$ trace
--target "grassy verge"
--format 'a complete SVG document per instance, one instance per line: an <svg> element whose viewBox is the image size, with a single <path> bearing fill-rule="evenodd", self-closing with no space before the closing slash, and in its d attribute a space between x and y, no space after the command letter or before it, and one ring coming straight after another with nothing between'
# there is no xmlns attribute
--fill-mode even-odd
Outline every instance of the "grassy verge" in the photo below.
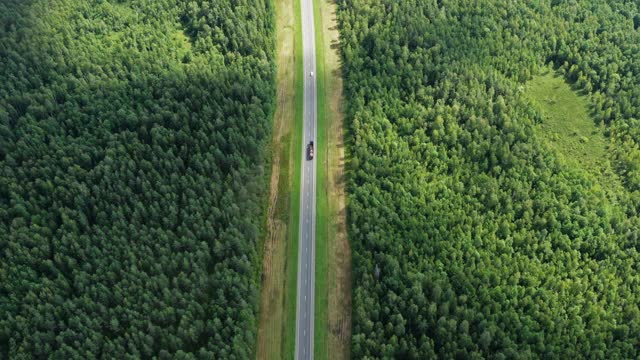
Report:
<svg viewBox="0 0 640 360"><path fill-rule="evenodd" d="M277 106L273 124L274 132L272 145L273 159L271 181L271 193L267 223L267 236L264 243L261 297L256 355L257 359L285 359L294 357L295 339L298 235L300 188L300 174L302 134L302 59L301 39L299 14L300 8L297 0L275 0L277 23L277 61L278 65Z"/></svg>
<svg viewBox="0 0 640 360"><path fill-rule="evenodd" d="M320 1L314 1L314 16L316 51L317 111L317 154L317 165L316 212L316 258L315 281L315 302L314 353L315 359L327 359L328 352L327 343L327 324L328 320L327 311L328 306L327 287L327 259L328 255L327 246L328 229L327 206L328 191L327 186L327 177L328 173L327 164L327 135L325 103L326 94L325 89L325 73L323 25L320 6Z"/></svg>
<svg viewBox="0 0 640 360"><path fill-rule="evenodd" d="M303 93L304 87L302 45L301 18L300 20L301 6L299 0L294 0L295 34L294 46L296 75L295 86L295 112L293 129L293 166L294 170L291 199L290 216L289 238L292 246L288 246L287 257L291 266L287 266L286 301L286 320L283 324L283 331L285 335L283 345L283 358L293 359L295 357L297 282L299 220L301 166L302 160L302 138L303 124L302 120L303 112Z"/></svg>
<svg viewBox="0 0 640 360"><path fill-rule="evenodd" d="M327 309L327 358L334 360L349 359L350 353L352 291L351 262L351 249L348 241L346 227L345 153L343 134L343 108L341 62L339 50L340 40L336 15L337 5L333 0L320 0L323 37L325 80L325 126L327 137L326 181L327 187L327 246L327 276L326 287L328 304Z"/></svg>

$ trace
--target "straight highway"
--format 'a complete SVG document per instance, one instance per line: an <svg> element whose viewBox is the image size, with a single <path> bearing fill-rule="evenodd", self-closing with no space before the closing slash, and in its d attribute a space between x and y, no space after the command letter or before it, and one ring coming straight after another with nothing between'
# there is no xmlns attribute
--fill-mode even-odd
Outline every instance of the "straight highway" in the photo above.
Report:
<svg viewBox="0 0 640 360"><path fill-rule="evenodd" d="M297 290L296 325L295 360L313 359L314 347L314 309L315 287L315 239L316 217L316 163L315 156L310 159L308 146L311 141L317 145L316 132L317 104L315 33L314 25L313 0L301 0L301 19L302 31L304 88L303 101L303 153L302 160L299 235ZM313 149L316 154L319 149Z"/></svg>

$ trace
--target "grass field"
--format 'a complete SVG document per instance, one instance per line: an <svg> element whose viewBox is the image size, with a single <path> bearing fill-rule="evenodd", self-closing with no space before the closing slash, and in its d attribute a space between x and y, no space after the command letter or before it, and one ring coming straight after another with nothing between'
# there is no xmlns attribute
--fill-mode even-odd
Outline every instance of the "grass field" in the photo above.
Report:
<svg viewBox="0 0 640 360"><path fill-rule="evenodd" d="M320 8L321 29L323 33L322 42L319 46L323 49L325 72L325 129L327 142L326 153L326 162L322 165L326 169L327 223L326 221L327 262L326 275L327 307L326 354L329 359L348 359L350 352L351 322L351 251L346 230L345 152L343 134L342 81L338 26L336 16L337 4L331 0L323 0L319 2Z"/></svg>
<svg viewBox="0 0 640 360"><path fill-rule="evenodd" d="M314 11L316 54L317 108L317 148L321 150L317 152L317 161L316 216L316 249L315 290L314 357L319 360L327 358L327 310L328 306L327 295L327 186L326 180L327 176L326 160L327 156L327 142L325 110L325 70L323 40L323 27L321 19L319 1L314 1Z"/></svg>
<svg viewBox="0 0 640 360"><path fill-rule="evenodd" d="M295 343L296 290L297 282L297 239L298 235L300 172L301 152L300 154L302 124L299 120L302 113L302 86L301 43L299 17L299 9L298 2L294 0L276 0L277 59L278 68L277 79L277 106L273 123L273 139L271 148L273 156L267 222L267 235L264 243L262 281L256 357L260 359L274 359L293 358Z"/></svg>
<svg viewBox="0 0 640 360"><path fill-rule="evenodd" d="M336 4L330 0L321 0L314 3L317 55L318 109L318 154L317 213L316 244L316 293L314 354L317 359L349 359L351 319L351 253L346 233L344 168L344 145L342 135L342 84L340 64L338 28L336 18Z"/></svg>
<svg viewBox="0 0 640 360"><path fill-rule="evenodd" d="M617 191L621 189L621 182L612 170L607 150L609 140L603 134L604 128L597 126L589 112L589 102L588 97L575 91L559 76L550 71L533 79L526 85L526 93L543 115L543 122L536 127L536 135L543 139L548 146L567 165L584 170L600 183L602 188Z"/></svg>
<svg viewBox="0 0 640 360"><path fill-rule="evenodd" d="M292 130L295 135L295 141L293 141L293 155L294 166L293 185L291 189L292 194L291 219L289 233L292 246L288 246L287 257L291 266L287 268L286 299L286 310L287 318L284 324L283 334L285 334L283 359L291 359L295 357L297 282L298 250L300 189L302 153L303 111L303 99L304 79L303 68L301 18L300 20L301 6L299 0L286 0L293 1L295 24L295 62L294 67L296 76L295 85L295 115Z"/></svg>

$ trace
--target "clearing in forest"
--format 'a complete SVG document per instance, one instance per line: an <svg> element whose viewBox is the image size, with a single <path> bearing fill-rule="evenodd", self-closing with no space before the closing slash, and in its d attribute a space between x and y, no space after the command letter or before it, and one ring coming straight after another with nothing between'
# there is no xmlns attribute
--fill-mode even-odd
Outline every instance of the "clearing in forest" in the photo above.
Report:
<svg viewBox="0 0 640 360"><path fill-rule="evenodd" d="M543 122L536 127L536 135L544 140L548 147L566 164L575 168L581 169L590 174L600 183L603 188L609 188L621 186L619 181L612 168L607 151L609 142L604 133L604 125L596 126L594 119L589 113L589 104L588 97L573 90L570 85L566 83L562 77L550 71L535 78L527 84L526 93L543 115Z"/></svg>

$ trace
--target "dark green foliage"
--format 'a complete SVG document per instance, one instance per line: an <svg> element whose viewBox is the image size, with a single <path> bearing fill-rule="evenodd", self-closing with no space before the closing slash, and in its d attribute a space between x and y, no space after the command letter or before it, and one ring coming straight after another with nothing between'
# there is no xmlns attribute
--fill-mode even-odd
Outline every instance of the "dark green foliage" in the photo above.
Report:
<svg viewBox="0 0 640 360"><path fill-rule="evenodd" d="M0 13L0 358L53 358L66 359L121 358L249 358L253 353L258 293L259 244L264 210L266 151L274 102L273 11L269 1L92 0L34 1L1 0Z"/></svg>
<svg viewBox="0 0 640 360"><path fill-rule="evenodd" d="M638 10L636 3L619 1L558 1L550 2L342 0L339 8L345 76L350 155L349 217L354 277L352 354L354 358L560 358L638 358L640 346L640 278L638 274L640 223L640 150L640 86L640 35L633 29ZM625 181L626 190L609 195L591 175L558 162L532 131L543 118L524 96L521 86L550 62L566 74L567 80L592 95L595 118L608 124L619 174Z"/></svg>

